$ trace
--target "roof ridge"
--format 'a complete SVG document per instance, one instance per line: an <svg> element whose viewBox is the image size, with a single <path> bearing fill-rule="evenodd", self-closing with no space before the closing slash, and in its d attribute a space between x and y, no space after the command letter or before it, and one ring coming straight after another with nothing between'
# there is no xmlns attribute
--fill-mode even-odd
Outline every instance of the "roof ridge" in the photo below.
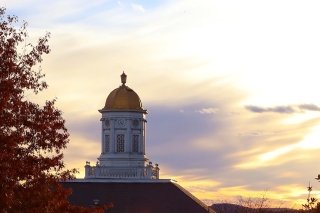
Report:
<svg viewBox="0 0 320 213"><path fill-rule="evenodd" d="M199 199L192 194L177 183L175 182L170 182L173 184L177 187L184 193L198 204L204 208L210 213L216 213L216 212L204 203Z"/></svg>

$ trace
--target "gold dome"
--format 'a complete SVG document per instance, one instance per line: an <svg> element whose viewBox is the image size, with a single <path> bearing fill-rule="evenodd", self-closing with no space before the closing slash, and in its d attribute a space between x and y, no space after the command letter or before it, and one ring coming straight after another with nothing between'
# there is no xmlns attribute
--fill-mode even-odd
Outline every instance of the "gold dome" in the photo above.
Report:
<svg viewBox="0 0 320 213"><path fill-rule="evenodd" d="M106 111L104 110L111 111L119 111L117 110L124 111L134 111L145 112L147 111L142 108L142 104L140 99L138 95L132 89L125 85L126 81L126 75L124 72L121 76L122 85L119 87L113 90L108 96L106 100L104 108L101 110Z"/></svg>

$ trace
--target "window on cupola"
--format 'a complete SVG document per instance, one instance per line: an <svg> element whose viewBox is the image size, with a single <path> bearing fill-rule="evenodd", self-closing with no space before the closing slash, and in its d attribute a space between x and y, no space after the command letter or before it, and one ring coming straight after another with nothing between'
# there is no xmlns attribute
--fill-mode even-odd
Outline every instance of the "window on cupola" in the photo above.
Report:
<svg viewBox="0 0 320 213"><path fill-rule="evenodd" d="M105 135L105 144L104 151L106 152L110 152L110 135Z"/></svg>
<svg viewBox="0 0 320 213"><path fill-rule="evenodd" d="M124 134L118 134L117 137L117 144L116 151L119 152L124 152Z"/></svg>
<svg viewBox="0 0 320 213"><path fill-rule="evenodd" d="M139 152L139 135L133 135L133 140L132 147L133 145L132 150L134 152Z"/></svg>

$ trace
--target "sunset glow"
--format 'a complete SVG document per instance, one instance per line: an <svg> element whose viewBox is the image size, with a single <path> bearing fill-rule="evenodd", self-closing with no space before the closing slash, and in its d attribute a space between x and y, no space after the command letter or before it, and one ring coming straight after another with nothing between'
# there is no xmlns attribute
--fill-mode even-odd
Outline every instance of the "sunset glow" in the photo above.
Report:
<svg viewBox="0 0 320 213"><path fill-rule="evenodd" d="M306 1L298 0L246 0L242 1L232 0L223 1L209 0L198 2L189 0L165 1L126 0L122 1L96 0L92 1L76 0L65 1L15 0L0 0L0 6L7 7L7 13L16 15L29 23L30 42L47 32L51 32L50 46L52 50L41 65L50 88L36 96L25 96L41 104L45 100L57 97L57 107L62 110L70 135L70 142L64 156L68 168L79 168L78 178L83 178L85 161L95 162L100 152L100 115L98 111L103 107L107 96L112 90L120 85L120 76L123 70L128 74L127 85L137 93L148 112L147 141L147 156L159 163L161 177L175 179L184 187L201 199L215 202L223 200L237 200L238 196L259 197L266 191L270 199L283 201L285 206L298 208L307 195L306 188L310 180L317 194L320 184L314 179L319 172L320 132L320 90L319 86L320 30L318 23L320 19L320 2L315 0Z"/></svg>

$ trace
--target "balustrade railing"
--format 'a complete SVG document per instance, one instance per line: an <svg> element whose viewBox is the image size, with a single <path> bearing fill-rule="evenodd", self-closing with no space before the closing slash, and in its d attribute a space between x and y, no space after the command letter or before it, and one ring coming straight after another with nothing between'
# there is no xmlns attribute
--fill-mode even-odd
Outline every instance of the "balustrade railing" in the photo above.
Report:
<svg viewBox="0 0 320 213"><path fill-rule="evenodd" d="M109 167L97 165L98 166L90 166L88 163L85 167L85 177L86 179L95 178L110 178L119 179L117 178L126 179L159 179L159 167L157 166L149 165L145 167Z"/></svg>

